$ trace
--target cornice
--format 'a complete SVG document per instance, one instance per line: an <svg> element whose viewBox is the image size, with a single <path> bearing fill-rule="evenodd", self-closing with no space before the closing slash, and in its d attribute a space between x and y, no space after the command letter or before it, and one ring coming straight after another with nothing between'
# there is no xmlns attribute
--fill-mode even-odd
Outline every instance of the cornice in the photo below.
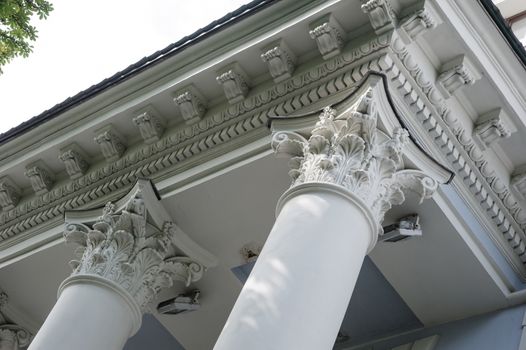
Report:
<svg viewBox="0 0 526 350"><path fill-rule="evenodd" d="M449 163L470 193L476 200L478 207L473 209L485 216L489 216L493 224L493 239L501 251L521 277L526 280L526 270L524 266L526 259L526 248L524 236L524 230L526 226L526 215L506 184L496 173L492 166L485 158L483 152L468 130L464 129L431 79L427 77L425 71L415 59L400 37L394 35L391 47L392 66L386 72L390 78L393 85L402 96L402 100L408 105L423 129L427 132L428 148L432 145L438 149Z"/></svg>
<svg viewBox="0 0 526 350"><path fill-rule="evenodd" d="M506 40L504 40L501 32L480 1L464 1L446 0L441 3L441 9L447 19L455 29L463 37L468 48L473 51L476 58L485 70L485 75L490 77L505 101L509 104L518 116L524 116L526 112L526 98L524 86L524 66Z"/></svg>
<svg viewBox="0 0 526 350"><path fill-rule="evenodd" d="M340 55L324 61L312 68L300 70L289 79L253 93L244 100L218 110L209 111L202 120L191 125L183 125L171 130L167 130L157 142L132 146L119 158L113 161L103 162L93 166L80 177L63 181L57 184L46 193L25 198L20 201L17 206L0 214L0 248L29 237L16 237L24 233L35 234L34 227L62 216L65 211L87 207L111 195L122 193L130 188L138 177L148 177L158 181L190 164L195 165L208 158L207 152L219 147L223 153L242 144L255 140L253 135L262 136L269 133L267 129L268 116L288 114L302 110L331 95L346 91L359 81L370 69L381 70L386 49L390 42L390 33L375 37L359 45L346 47Z"/></svg>
<svg viewBox="0 0 526 350"><path fill-rule="evenodd" d="M234 54L233 50L246 45L253 45L255 40L261 40L260 36L276 28L277 25L281 26L308 10L315 8L322 8L337 1L309 0L300 3L293 0L267 0L259 3L253 2L255 6L251 9L246 5L207 26L148 57L144 58L112 76L51 108L20 126L1 135L0 147L2 151L1 160L22 150L33 149L37 140L44 140L50 124L63 129L65 119L69 125L72 120L80 120L101 112L101 105L105 107L126 98L140 88L146 88L156 84L178 78L187 79L189 74L195 74L202 66L217 60L222 60ZM260 11L264 14L251 14Z"/></svg>

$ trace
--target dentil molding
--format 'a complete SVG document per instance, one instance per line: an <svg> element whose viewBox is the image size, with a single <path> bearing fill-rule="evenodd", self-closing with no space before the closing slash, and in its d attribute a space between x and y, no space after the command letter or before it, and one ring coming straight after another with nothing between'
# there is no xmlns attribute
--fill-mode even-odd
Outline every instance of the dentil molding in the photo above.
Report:
<svg viewBox="0 0 526 350"><path fill-rule="evenodd" d="M526 280L526 271L524 267L526 260L526 244L523 237L526 226L526 213L515 198L503 180L498 177L495 171L486 159L480 146L470 131L466 130L448 106L442 94L431 79L427 77L425 71L414 57L399 36L395 35L391 44L393 62L390 68L385 70L394 86L403 94L403 100L415 115L417 120L427 132L431 143L435 145L440 150L479 205L474 211L493 222L496 230L492 228L489 232L497 232L501 235L492 237L501 251L522 278Z"/></svg>

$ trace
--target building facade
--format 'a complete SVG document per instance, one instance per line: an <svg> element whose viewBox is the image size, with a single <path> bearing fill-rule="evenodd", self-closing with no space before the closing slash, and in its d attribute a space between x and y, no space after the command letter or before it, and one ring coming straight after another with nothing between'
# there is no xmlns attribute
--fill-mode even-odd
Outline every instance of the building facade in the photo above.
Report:
<svg viewBox="0 0 526 350"><path fill-rule="evenodd" d="M521 3L507 0L498 3L509 24L488 0L255 0L195 33L146 58L0 136L0 346L0 350L186 349L191 350L286 349L507 350L526 349L526 306L526 53L520 40L523 26Z"/></svg>

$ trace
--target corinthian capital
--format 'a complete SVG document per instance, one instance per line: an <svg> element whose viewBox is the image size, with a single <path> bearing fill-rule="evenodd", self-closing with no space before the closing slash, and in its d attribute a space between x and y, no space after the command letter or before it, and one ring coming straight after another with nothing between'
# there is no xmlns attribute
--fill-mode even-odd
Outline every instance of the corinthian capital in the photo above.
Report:
<svg viewBox="0 0 526 350"><path fill-rule="evenodd" d="M274 130L272 144L276 153L291 157L289 173L293 180L292 187L307 183L328 183L341 186L359 198L370 210L380 225L386 212L394 205L402 204L405 200L407 192L413 192L419 195L421 201L432 196L438 186L437 178L444 179L443 175L433 177L430 173L415 169L406 169L404 165L404 153L407 147L415 148L406 130L399 125L393 127L389 133L379 129L378 122L383 113L388 118L396 115L391 108L385 110L385 91L379 88L379 79L370 77L364 85L346 101L337 104L338 108L325 107L317 117L313 127L308 131L297 132ZM420 157L429 157L421 151ZM394 125L393 121L385 124ZM284 117L290 120L295 117Z"/></svg>
<svg viewBox="0 0 526 350"><path fill-rule="evenodd" d="M7 315L6 308L9 308L9 299L6 293L0 290L0 350L17 350L28 346L32 338L31 332L27 329L13 322Z"/></svg>
<svg viewBox="0 0 526 350"><path fill-rule="evenodd" d="M200 279L207 268L213 266L214 260L209 254L194 243L171 221L167 219L166 214L158 203L149 182L141 180L133 194L122 204L109 202L104 208L100 216L86 223L80 222L66 222L65 238L67 243L77 243L80 247L77 251L80 259L69 262L74 270L72 276L97 276L117 285L126 291L137 303L144 310L161 289L171 286L174 280L182 282L187 286ZM155 217L157 222L149 222L148 216ZM156 211L152 214L148 215L149 211Z"/></svg>

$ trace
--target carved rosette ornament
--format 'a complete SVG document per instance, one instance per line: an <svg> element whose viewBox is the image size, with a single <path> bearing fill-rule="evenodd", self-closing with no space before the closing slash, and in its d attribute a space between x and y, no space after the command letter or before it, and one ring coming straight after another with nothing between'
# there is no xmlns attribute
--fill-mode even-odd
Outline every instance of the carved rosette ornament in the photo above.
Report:
<svg viewBox="0 0 526 350"><path fill-rule="evenodd" d="M319 116L319 120L308 138L298 133L283 131L274 133L272 146L276 153L292 156L290 163L291 169L289 173L293 180L292 187L307 183L328 183L341 186L359 198L368 207L378 223L382 223L385 213L393 206L404 202L407 191L418 193L420 200L431 197L439 185L437 181L418 170L404 169L402 155L404 148L408 142L408 134L405 129L396 128L391 138L377 128L378 112L372 97L372 90L368 89L359 97L356 103L340 115L332 108L326 107Z"/></svg>
<svg viewBox="0 0 526 350"><path fill-rule="evenodd" d="M96 275L114 283L121 287L132 296L143 311L147 310L148 304L162 288L170 287L174 280L181 281L187 286L201 278L206 267L192 258L175 254L173 241L178 229L174 223L166 221L161 229L157 229L147 223L147 212L140 190L129 200L122 210L116 210L116 205L110 202L105 207L101 216L91 225L77 224L68 224L64 233L66 242L81 245L77 252L81 258L70 262L74 270L72 275Z"/></svg>

